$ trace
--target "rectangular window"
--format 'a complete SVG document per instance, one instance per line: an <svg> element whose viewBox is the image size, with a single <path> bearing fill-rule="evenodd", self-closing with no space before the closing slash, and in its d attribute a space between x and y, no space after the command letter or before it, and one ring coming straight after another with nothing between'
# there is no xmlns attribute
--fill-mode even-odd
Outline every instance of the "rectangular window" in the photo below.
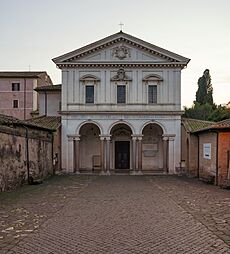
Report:
<svg viewBox="0 0 230 254"><path fill-rule="evenodd" d="M117 88L117 103L126 103L126 86L124 85L118 85Z"/></svg>
<svg viewBox="0 0 230 254"><path fill-rule="evenodd" d="M13 100L13 108L18 108L19 107L19 103L18 100Z"/></svg>
<svg viewBox="0 0 230 254"><path fill-rule="evenodd" d="M148 88L148 103L157 103L157 85L149 85Z"/></svg>
<svg viewBox="0 0 230 254"><path fill-rule="evenodd" d="M86 103L94 103L94 86L92 85L88 85L90 86L86 86L86 100L85 98Z"/></svg>
<svg viewBox="0 0 230 254"><path fill-rule="evenodd" d="M211 143L204 143L203 146L203 157L206 159L211 159Z"/></svg>
<svg viewBox="0 0 230 254"><path fill-rule="evenodd" d="M20 91L20 83L12 83L12 91Z"/></svg>

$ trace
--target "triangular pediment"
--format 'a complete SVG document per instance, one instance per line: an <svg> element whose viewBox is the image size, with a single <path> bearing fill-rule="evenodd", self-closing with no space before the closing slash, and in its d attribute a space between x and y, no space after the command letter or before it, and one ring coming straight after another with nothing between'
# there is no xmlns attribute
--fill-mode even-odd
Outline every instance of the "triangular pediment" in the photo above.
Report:
<svg viewBox="0 0 230 254"><path fill-rule="evenodd" d="M59 67L63 65L73 64L106 63L140 63L167 64L175 63L180 64L184 66L189 62L189 59L154 45L122 32L120 32L115 34L93 43L58 57L53 59L53 60Z"/></svg>

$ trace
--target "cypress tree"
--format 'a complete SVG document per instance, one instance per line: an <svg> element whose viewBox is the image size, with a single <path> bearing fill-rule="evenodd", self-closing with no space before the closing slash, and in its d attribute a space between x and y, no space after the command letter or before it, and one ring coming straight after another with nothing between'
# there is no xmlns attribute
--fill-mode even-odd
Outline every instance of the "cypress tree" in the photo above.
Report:
<svg viewBox="0 0 230 254"><path fill-rule="evenodd" d="M195 102L199 103L201 105L203 105L207 103L211 105L213 105L213 90L211 82L211 76L208 69L206 69L203 74L203 76L198 79L198 89L196 93L196 100Z"/></svg>

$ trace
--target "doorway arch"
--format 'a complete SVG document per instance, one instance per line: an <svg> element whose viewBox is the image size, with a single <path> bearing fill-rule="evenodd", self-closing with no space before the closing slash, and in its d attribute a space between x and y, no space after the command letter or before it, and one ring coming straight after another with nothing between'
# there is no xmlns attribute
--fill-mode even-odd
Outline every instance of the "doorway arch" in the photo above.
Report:
<svg viewBox="0 0 230 254"><path fill-rule="evenodd" d="M112 167L115 171L119 171L124 172L129 171L131 167L132 153L131 154L132 146L132 142L131 144L132 136L131 137L132 133L133 133L131 127L125 123L118 123L114 125L113 126L110 131L111 139L112 147L111 145L112 163Z"/></svg>

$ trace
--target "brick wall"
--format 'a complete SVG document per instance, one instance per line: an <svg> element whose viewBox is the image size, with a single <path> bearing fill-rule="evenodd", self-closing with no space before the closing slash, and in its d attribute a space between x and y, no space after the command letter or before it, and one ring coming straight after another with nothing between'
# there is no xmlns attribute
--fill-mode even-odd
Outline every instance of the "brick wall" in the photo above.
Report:
<svg viewBox="0 0 230 254"><path fill-rule="evenodd" d="M220 185L225 185L224 181L225 181L228 177L230 181L230 177L228 176L229 164L228 160L229 160L227 152L230 151L230 132L221 132L219 133L218 146L218 181Z"/></svg>
<svg viewBox="0 0 230 254"><path fill-rule="evenodd" d="M26 132L25 128L19 126L12 128L13 127L0 126L0 165L1 163L0 172L0 191L15 189L17 187L27 182L26 149ZM35 179L44 179L47 175L52 174L52 136L48 131L44 131L36 129L29 128L28 134L29 138L28 140L29 148L29 163L30 175Z"/></svg>
<svg viewBox="0 0 230 254"><path fill-rule="evenodd" d="M217 139L217 134L213 132L210 132L206 133L200 133L199 136L199 176L202 178L206 178L215 177L216 175L216 153L217 143L216 145ZM203 145L209 143L211 144L211 159L204 158L204 149Z"/></svg>

